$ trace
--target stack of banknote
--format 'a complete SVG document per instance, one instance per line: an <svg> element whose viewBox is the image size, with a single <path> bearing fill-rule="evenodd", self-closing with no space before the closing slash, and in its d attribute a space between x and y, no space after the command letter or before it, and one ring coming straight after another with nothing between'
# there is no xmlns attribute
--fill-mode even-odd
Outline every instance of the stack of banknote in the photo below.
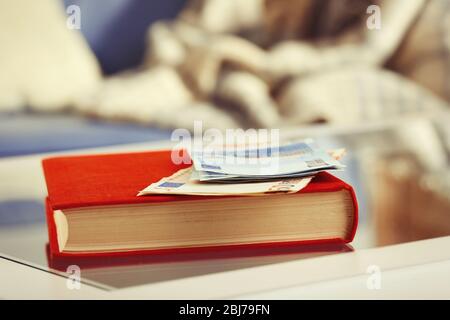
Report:
<svg viewBox="0 0 450 320"><path fill-rule="evenodd" d="M339 161L346 151L342 149L327 151L320 148L311 140L286 143L280 146L275 146L251 148L210 148L198 151L190 151L192 166L181 170L150 185L139 193L139 195L156 194L224 195L257 195L271 193L294 193L299 191L309 183L314 175L322 171L339 170L345 168Z"/></svg>

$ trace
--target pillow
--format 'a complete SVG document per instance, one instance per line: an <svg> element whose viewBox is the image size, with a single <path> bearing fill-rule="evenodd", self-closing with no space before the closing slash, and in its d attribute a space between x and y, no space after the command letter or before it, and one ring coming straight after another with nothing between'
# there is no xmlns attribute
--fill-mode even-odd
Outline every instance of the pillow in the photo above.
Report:
<svg viewBox="0 0 450 320"><path fill-rule="evenodd" d="M26 107L48 111L59 109L69 106L81 95L85 95L96 88L100 81L101 77L100 69L95 58L78 30L67 28L65 11L59 1L53 0L30 1L26 0L17 0L13 1L0 1L0 110L14 110Z"/></svg>

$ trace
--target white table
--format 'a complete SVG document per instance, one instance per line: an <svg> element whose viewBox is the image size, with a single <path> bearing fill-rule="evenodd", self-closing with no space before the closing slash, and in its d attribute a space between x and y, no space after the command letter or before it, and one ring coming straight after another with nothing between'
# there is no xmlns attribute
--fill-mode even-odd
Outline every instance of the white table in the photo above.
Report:
<svg viewBox="0 0 450 320"><path fill-rule="evenodd" d="M59 276L4 259L0 259L0 297L10 299L159 299L258 299L450 299L450 237L446 237L380 248L369 249L343 254L282 263L278 264L188 278L109 291L94 287L83 283L79 290L68 290L66 278ZM380 287L366 285L373 273L368 273L368 267L378 265L380 272Z"/></svg>
<svg viewBox="0 0 450 320"><path fill-rule="evenodd" d="M156 299L177 298L195 299L200 298L259 298L263 299L298 298L450 298L450 237L435 239L380 248L364 249L371 239L370 228L365 225L360 226L354 252L337 254L298 260L290 259L283 262L252 266L183 277L171 280L113 289L90 281L83 282L80 290L70 290L67 286L67 279L46 267L41 248L35 251L36 243L44 244L47 240L46 227L43 223L16 227L0 227L0 298L43 298L47 299L110 298ZM0 159L0 194L3 201L23 198L44 199L46 191L40 163L41 159L47 155L35 155ZM90 150L75 151L70 153L96 153L169 148L171 143L159 143L131 145ZM372 290L366 285L370 275L369 271L380 270L381 288Z"/></svg>

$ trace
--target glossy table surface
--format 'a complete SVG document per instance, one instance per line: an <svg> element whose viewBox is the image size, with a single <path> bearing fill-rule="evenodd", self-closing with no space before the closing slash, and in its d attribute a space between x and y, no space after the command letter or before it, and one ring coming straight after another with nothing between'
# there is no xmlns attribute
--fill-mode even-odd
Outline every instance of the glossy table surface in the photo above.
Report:
<svg viewBox="0 0 450 320"><path fill-rule="evenodd" d="M113 261L107 260L93 266L80 261L83 274L82 281L87 284L106 292L121 292L153 284L157 286L191 279L228 274L250 271L256 268L272 267L305 261L315 261L322 258L351 255L376 246L373 240L373 226L365 204L366 195L361 192L365 189L361 185L357 157L346 157L347 169L339 175L346 181L355 186L361 206L359 228L355 239L351 246L336 246L332 247L322 246L281 249L276 251L264 249L248 251L226 251L205 255L164 256L155 258L129 261ZM46 195L46 189L40 162L47 154L5 158L0 159L0 254L4 260L20 262L24 265L56 274L67 276L64 263L50 265L45 251L48 239L44 213L43 201ZM71 153L103 153L171 148L172 143L168 141L154 143L130 145L67 152L63 154ZM343 141L327 139L322 142L328 147L342 146ZM238 291L228 294L218 295L218 297L239 296L245 291ZM147 297L158 298L154 293ZM247 286L243 283L243 288Z"/></svg>

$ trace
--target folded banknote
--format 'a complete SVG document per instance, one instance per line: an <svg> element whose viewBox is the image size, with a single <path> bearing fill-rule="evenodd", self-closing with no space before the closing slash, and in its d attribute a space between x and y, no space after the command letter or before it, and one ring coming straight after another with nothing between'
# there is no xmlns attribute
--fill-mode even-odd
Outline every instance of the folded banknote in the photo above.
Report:
<svg viewBox="0 0 450 320"><path fill-rule="evenodd" d="M192 176L192 180L203 181L225 182L234 181L258 181L291 178L298 178L313 175L321 171L328 170L339 170L345 168L339 161L345 153L345 149L340 149L328 151L323 150L318 147L310 140L288 143L277 147L237 149L208 149L202 152L191 152L191 157L193 161L194 170Z"/></svg>
<svg viewBox="0 0 450 320"><path fill-rule="evenodd" d="M280 180L267 182L239 183L228 184L216 183L204 183L190 179L193 171L193 166L185 169L181 169L171 176L164 178L157 182L150 185L143 190L139 192L138 196L152 194L174 194L219 196L220 195L257 195L281 193L295 193L306 187L311 180L311 177L303 178L288 178Z"/></svg>

